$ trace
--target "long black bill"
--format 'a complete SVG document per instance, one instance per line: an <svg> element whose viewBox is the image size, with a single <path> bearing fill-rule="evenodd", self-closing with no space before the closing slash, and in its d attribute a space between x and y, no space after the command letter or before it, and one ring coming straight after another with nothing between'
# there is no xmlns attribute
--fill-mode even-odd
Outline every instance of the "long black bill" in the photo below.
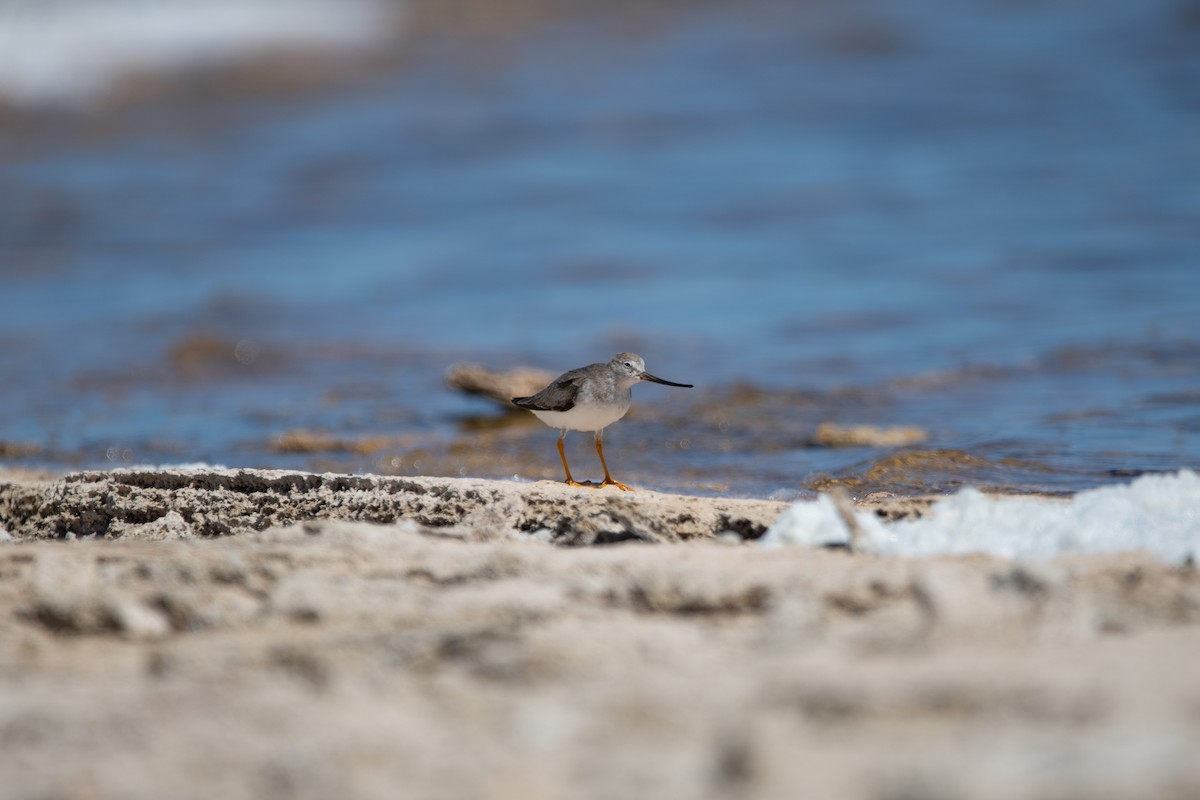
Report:
<svg viewBox="0 0 1200 800"><path fill-rule="evenodd" d="M659 378L648 373L642 372L641 379L665 385L686 388L694 388L694 385L673 382Z"/></svg>

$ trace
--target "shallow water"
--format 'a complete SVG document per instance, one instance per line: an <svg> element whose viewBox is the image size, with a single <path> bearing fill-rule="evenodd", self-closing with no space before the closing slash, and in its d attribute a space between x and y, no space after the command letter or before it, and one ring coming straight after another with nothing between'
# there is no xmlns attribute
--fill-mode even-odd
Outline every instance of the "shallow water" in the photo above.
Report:
<svg viewBox="0 0 1200 800"><path fill-rule="evenodd" d="M65 466L190 462L410 473L558 478L553 432L444 389L442 373L455 360L565 370L627 349L642 353L651 372L698 388L638 387L634 413L607 432L607 454L617 478L660 488L786 497L841 481L855 491L945 491L967 483L1017 491L1070 491L1200 463L1200 17L1193 2L1088 4L930 3L904 10L885 3L669 7L645 31L591 16L546 21L479 46L452 31L434 34L362 80L296 95L234 93L201 109L185 94L152 99L102 136L72 133L61 115L0 157L0 385L0 453L8 462ZM816 447L812 432L823 422L920 426L930 439L906 449ZM599 470L587 434L573 434L571 456L581 476Z"/></svg>

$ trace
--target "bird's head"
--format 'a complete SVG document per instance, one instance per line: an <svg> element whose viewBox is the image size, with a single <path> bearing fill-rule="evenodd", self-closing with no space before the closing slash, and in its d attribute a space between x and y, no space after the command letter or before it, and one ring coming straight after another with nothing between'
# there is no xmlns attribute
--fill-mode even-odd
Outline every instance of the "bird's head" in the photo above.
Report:
<svg viewBox="0 0 1200 800"><path fill-rule="evenodd" d="M692 388L692 385L672 382L654 376L646 372L644 361L639 355L627 352L615 355L610 362L610 364L623 384L631 385L639 381L649 381L665 385L688 388Z"/></svg>

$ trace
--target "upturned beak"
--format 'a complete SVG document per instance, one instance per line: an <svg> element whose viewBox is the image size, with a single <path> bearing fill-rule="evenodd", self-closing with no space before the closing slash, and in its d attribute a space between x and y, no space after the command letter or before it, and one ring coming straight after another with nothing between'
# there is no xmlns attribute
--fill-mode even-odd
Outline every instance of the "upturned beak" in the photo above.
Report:
<svg viewBox="0 0 1200 800"><path fill-rule="evenodd" d="M639 379L670 386L689 388L694 388L693 385L673 382L663 379L657 377L643 371Z"/></svg>

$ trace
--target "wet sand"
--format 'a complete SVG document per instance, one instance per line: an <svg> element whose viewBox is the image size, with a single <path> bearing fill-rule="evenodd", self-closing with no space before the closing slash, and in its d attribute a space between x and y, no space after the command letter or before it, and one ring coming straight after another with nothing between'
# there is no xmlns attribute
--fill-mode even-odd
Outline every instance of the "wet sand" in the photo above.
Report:
<svg viewBox="0 0 1200 800"><path fill-rule="evenodd" d="M14 539L1 547L0 718L6 797L511 797L1182 798L1200 795L1200 688L1191 665L1200 646L1200 577L1193 566L1168 566L1137 554L1066 558L1023 565L985 557L892 559L828 550L764 550L752 542L784 504L639 492L627 495L538 483L249 471L167 470L52 477L13 473L0 477L0 524ZM920 514L924 499L874 498L884 515Z"/></svg>

